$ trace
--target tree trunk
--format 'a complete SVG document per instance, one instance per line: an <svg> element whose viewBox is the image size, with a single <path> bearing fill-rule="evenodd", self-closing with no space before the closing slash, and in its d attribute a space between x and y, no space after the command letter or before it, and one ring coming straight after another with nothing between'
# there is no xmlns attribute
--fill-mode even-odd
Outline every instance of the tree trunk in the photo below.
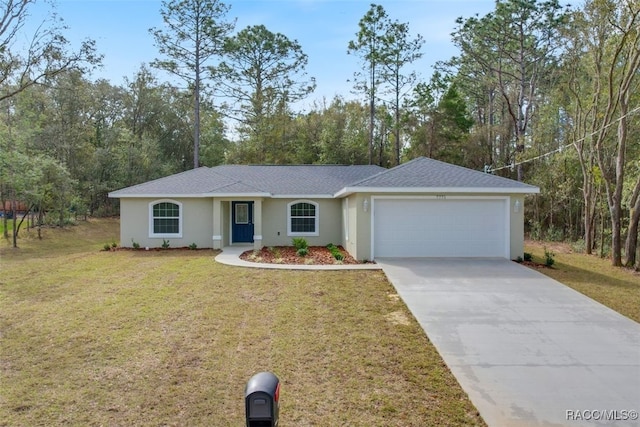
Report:
<svg viewBox="0 0 640 427"><path fill-rule="evenodd" d="M620 111L621 117L618 126L618 143L615 170L615 178L613 192L608 191L609 204L610 204L612 230L612 264L615 266L622 266L622 204L624 180L626 146L628 126L627 128L628 104L630 93L626 92L620 96Z"/></svg>
<svg viewBox="0 0 640 427"><path fill-rule="evenodd" d="M401 133L400 128L400 97L399 90L396 90L395 107L395 127L394 131L395 143L395 166L400 165L401 156L401 144L400 137ZM400 83L396 83L397 86Z"/></svg>
<svg viewBox="0 0 640 427"><path fill-rule="evenodd" d="M583 218L584 230L585 250L586 254L591 254L595 245L595 220L597 213L597 194L594 187L595 186L593 174L593 157L590 155L585 159L585 151L584 142L579 143L575 141L574 148L576 149L583 179L582 192L584 207L584 216ZM576 140L582 139L575 135ZM581 118L581 113L577 115Z"/></svg>
<svg viewBox="0 0 640 427"><path fill-rule="evenodd" d="M0 202L2 206L2 211L3 215L2 219L3 223L3 236L6 240L7 239L9 238L8 231L8 223L7 218L6 211L5 207L7 206L6 203L7 203L5 199L4 198L0 198Z"/></svg>
<svg viewBox="0 0 640 427"><path fill-rule="evenodd" d="M640 219L640 177L637 182L632 196L631 203L629 226L625 247L625 252L626 256L625 265L632 268L637 261L636 259L638 246L638 230Z"/></svg>
<svg viewBox="0 0 640 427"><path fill-rule="evenodd" d="M17 248L17 236L18 232L17 227L17 217L16 219L17 214L16 210L17 206L15 198L15 196L11 202L12 223L13 227L12 237L13 239L13 248Z"/></svg>
<svg viewBox="0 0 640 427"><path fill-rule="evenodd" d="M604 258L605 254L604 252L605 232L605 222L606 224L604 212L605 214L605 210L603 209L600 215L601 215L601 224L600 245L600 255L599 253L600 258Z"/></svg>
<svg viewBox="0 0 640 427"><path fill-rule="evenodd" d="M373 95L370 100L370 105L369 136L369 164L372 165L373 163L374 145L374 141L375 109L375 105Z"/></svg>
<svg viewBox="0 0 640 427"><path fill-rule="evenodd" d="M593 230L594 220L596 211L595 206L596 204L591 191L591 186L588 182L590 177L583 175L583 189L584 211L584 230L585 250L586 254L592 254L592 249L594 244L593 239L594 235Z"/></svg>
<svg viewBox="0 0 640 427"><path fill-rule="evenodd" d="M200 167L199 160L200 134L200 72L199 43L196 43L197 48L196 57L196 64L194 88L194 160L194 169Z"/></svg>

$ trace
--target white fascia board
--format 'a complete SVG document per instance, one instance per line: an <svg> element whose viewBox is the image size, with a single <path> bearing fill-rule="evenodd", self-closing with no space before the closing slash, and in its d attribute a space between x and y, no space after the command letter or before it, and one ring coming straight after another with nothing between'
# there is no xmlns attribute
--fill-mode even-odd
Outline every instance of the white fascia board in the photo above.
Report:
<svg viewBox="0 0 640 427"><path fill-rule="evenodd" d="M163 198L201 198L206 196L202 194L180 194L152 193L122 194L120 195L112 193L108 193L108 197L113 198L152 198L156 199Z"/></svg>
<svg viewBox="0 0 640 427"><path fill-rule="evenodd" d="M530 188L474 187L346 187L334 194L334 197L344 197L356 193L397 193L401 194L420 193L436 193L441 194L445 193L449 194L454 193L469 193L514 194L536 194L540 193L540 188L533 186Z"/></svg>
<svg viewBox="0 0 640 427"><path fill-rule="evenodd" d="M278 199L331 199L335 198L335 195L327 194L316 194L312 195L306 194L278 194L276 195L271 195L271 198Z"/></svg>
<svg viewBox="0 0 640 427"><path fill-rule="evenodd" d="M203 195L203 197L223 198L268 198L273 196L269 193L263 192L257 193L208 193Z"/></svg>
<svg viewBox="0 0 640 427"><path fill-rule="evenodd" d="M271 197L271 193L211 193L189 194L143 194L145 193L137 194L128 194L118 195L110 192L107 197L114 198L189 198L246 198L267 197Z"/></svg>

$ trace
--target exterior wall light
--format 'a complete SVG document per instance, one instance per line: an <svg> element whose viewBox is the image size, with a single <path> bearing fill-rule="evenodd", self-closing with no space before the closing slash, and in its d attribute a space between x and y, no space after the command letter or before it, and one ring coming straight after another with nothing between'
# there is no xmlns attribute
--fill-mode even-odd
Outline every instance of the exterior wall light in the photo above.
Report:
<svg viewBox="0 0 640 427"><path fill-rule="evenodd" d="M363 202L363 208L364 212L368 212L368 201L366 198Z"/></svg>
<svg viewBox="0 0 640 427"><path fill-rule="evenodd" d="M514 212L518 213L520 211L521 205L520 201L519 200L515 200L514 207L513 206Z"/></svg>

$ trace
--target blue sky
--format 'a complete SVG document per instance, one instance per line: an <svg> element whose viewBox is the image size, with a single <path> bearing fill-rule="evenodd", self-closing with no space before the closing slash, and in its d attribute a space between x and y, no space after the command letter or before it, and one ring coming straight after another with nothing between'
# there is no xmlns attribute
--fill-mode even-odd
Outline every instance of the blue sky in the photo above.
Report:
<svg viewBox="0 0 640 427"><path fill-rule="evenodd" d="M357 97L351 93L352 85L346 81L361 67L356 57L347 54L348 41L355 39L359 21L374 3L382 5L391 19L409 23L411 34L421 34L425 40L422 59L414 65L416 70L426 81L432 73L432 66L436 61L448 59L457 53L451 42L450 34L455 27L455 18L488 14L494 7L494 0L242 0L228 0L224 2L232 7L228 18L237 18L236 31L251 25L264 24L271 32L278 32L298 41L309 58L307 73L317 79L317 89L307 102L324 98L329 101L337 94L349 99ZM94 77L105 78L117 85L123 83L123 77L133 78L142 63L148 63L158 56L149 28L161 26L161 0L57 0L57 12L69 28L65 34L74 44L85 38L95 39L99 53L104 55L103 68L95 72ZM32 17L34 22L40 19L35 9Z"/></svg>

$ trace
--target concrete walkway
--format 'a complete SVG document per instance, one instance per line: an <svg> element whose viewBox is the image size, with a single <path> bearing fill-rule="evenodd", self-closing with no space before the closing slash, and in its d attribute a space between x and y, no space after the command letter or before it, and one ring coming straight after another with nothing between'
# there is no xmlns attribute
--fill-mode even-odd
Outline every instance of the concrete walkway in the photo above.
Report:
<svg viewBox="0 0 640 427"><path fill-rule="evenodd" d="M490 427L549 426L640 426L637 416L640 409L640 325L573 290L537 272L504 259L376 259L388 277Z"/></svg>
<svg viewBox="0 0 640 427"><path fill-rule="evenodd" d="M223 248L222 252L215 257L215 261L227 265L254 268L290 270L380 270L381 266L377 264L343 264L321 265L301 265L283 264L261 263L245 261L238 257L244 252L252 249L252 246L229 246Z"/></svg>

